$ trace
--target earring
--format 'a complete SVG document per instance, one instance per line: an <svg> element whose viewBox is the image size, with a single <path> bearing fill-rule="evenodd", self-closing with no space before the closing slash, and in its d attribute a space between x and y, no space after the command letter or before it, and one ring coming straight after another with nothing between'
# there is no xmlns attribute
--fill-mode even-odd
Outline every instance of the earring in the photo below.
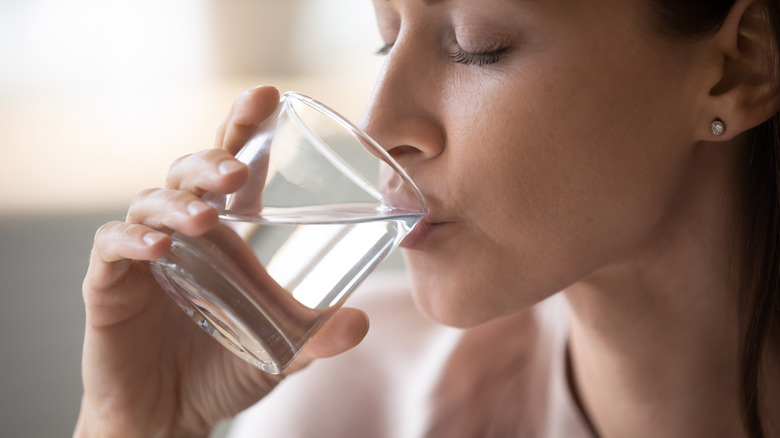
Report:
<svg viewBox="0 0 780 438"><path fill-rule="evenodd" d="M711 124L711 133L715 136L720 136L725 131L725 127L724 123L720 120L719 119L715 119Z"/></svg>

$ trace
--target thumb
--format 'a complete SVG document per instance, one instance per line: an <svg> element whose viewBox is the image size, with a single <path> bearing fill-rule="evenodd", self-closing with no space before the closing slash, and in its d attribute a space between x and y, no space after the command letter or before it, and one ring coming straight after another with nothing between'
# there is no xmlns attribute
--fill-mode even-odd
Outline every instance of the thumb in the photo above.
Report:
<svg viewBox="0 0 780 438"><path fill-rule="evenodd" d="M309 341L290 367L290 371L298 370L304 367L314 359L331 357L345 352L358 345L367 334L369 327L369 318L363 311L352 308L340 308L331 318Z"/></svg>

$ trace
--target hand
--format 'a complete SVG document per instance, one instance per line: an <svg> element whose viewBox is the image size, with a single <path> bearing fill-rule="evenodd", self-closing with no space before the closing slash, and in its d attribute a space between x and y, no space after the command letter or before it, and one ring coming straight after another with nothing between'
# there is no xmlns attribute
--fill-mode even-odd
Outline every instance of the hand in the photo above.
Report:
<svg viewBox="0 0 780 438"><path fill-rule="evenodd" d="M233 157L260 123L274 111L279 100L278 90L270 87L260 87L246 92L238 97L219 129L215 148L183 157L171 166L164 189L152 189L141 192L131 204L125 222L111 222L98 229L83 289L86 312L86 327L82 366L84 394L75 436L144 436L206 436L216 423L232 416L253 404L274 388L283 376L268 375L233 355L195 325L160 288L150 272L148 262L164 256L170 248L171 240L167 232L174 231L191 236L199 236L218 224L217 212L199 198L206 192L231 193L238 189L247 177L247 168ZM368 321L361 311L345 308L339 311L309 343L285 374L301 368L314 359L336 355L357 345L367 333Z"/></svg>

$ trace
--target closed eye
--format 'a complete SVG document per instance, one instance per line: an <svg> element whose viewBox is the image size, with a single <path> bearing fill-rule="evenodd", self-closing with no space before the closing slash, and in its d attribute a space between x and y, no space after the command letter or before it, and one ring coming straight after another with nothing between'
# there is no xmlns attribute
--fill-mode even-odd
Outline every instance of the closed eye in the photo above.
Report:
<svg viewBox="0 0 780 438"><path fill-rule="evenodd" d="M449 53L449 56L452 61L460 64L469 65L481 66L493 64L497 62L508 52L508 48L506 47L500 49L476 53L466 51L462 49L458 49L455 51Z"/></svg>
<svg viewBox="0 0 780 438"><path fill-rule="evenodd" d="M377 55L383 56L389 54L393 46L393 44L385 44L374 53Z"/></svg>
<svg viewBox="0 0 780 438"><path fill-rule="evenodd" d="M458 49L448 54L449 58L456 63L467 65L483 66L493 64L501 60L505 54L509 51L508 47L498 49L484 52L468 52L462 49ZM393 47L393 44L385 44L376 51L376 55L383 56L389 54Z"/></svg>

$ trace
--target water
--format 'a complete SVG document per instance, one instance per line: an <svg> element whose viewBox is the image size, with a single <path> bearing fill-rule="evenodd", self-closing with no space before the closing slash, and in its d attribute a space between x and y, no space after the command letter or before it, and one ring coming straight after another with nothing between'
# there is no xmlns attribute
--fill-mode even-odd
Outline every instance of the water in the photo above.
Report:
<svg viewBox="0 0 780 438"><path fill-rule="evenodd" d="M289 364L308 339L332 314L369 273L386 258L419 219L421 214L401 212L379 212L372 206L344 205L337 208L264 210L262 217L224 214L219 225L203 236L194 238L174 233L172 249L168 256L152 263L152 271L165 290L199 325L232 351L251 363L271 373L279 373Z"/></svg>

